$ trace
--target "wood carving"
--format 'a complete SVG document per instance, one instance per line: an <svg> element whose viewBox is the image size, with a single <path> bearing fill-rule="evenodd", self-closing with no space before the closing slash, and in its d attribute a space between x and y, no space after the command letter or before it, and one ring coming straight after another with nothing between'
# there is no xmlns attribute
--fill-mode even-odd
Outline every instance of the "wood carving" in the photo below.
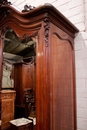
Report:
<svg viewBox="0 0 87 130"><path fill-rule="evenodd" d="M24 8L25 9L21 11L24 12L29 11L34 9L36 7L29 5L25 5Z"/></svg>
<svg viewBox="0 0 87 130"><path fill-rule="evenodd" d="M37 40L37 42L38 44L40 39L39 35L39 31L37 31L34 35L33 33L33 38L34 36Z"/></svg>
<svg viewBox="0 0 87 130"><path fill-rule="evenodd" d="M3 35L4 35L8 28L7 24L1 31L1 35ZM5 36L3 36L3 37L4 37Z"/></svg>
<svg viewBox="0 0 87 130"><path fill-rule="evenodd" d="M50 26L50 22L48 18L47 17L44 21L44 31L45 39L46 47L48 47L49 43L49 32Z"/></svg>
<svg viewBox="0 0 87 130"><path fill-rule="evenodd" d="M33 33L35 34L29 35L25 34L21 37L19 38L28 40L32 37L34 37L38 36L38 32Z"/></svg>
<svg viewBox="0 0 87 130"><path fill-rule="evenodd" d="M66 130L64 129L71 130L76 130L76 116L75 103L76 105L75 98L75 77L74 54L74 50L71 45L72 43L74 46L74 39L75 35L79 30L68 20L54 7L50 4L45 4L34 9L32 8L34 7L25 5L24 10L24 11L20 12L9 5L7 1L1 1L0 4L0 30L6 26L7 25L14 30L18 37L24 39L29 40L30 36L33 39L37 40L37 42L35 42L36 48L33 48L35 55L36 60L36 64L35 66L33 65L30 70L27 69L28 66L22 63L15 64L14 67L14 88L16 91L16 99L15 103L16 109L15 114L16 112L16 118L23 117L29 115L27 112L25 105L29 107L30 112L31 112L32 108L36 108L36 119L37 123L36 126L36 130ZM1 39L0 50L1 48L0 55L0 86L1 88L2 68L2 63L3 59L2 54L3 53L2 46L2 41ZM35 95L30 96L31 95L24 95L24 89L25 91L29 88L30 88L35 91ZM38 44L37 45L38 39L40 44ZM25 100L25 104L24 103L24 96L25 96ZM27 70L31 72L27 73ZM34 101L34 96L36 97ZM43 22L43 26L41 26L42 24ZM10 15L6 15L9 14L10 12ZM33 79L32 77L33 74ZM2 121L2 116L1 119Z"/></svg>
<svg viewBox="0 0 87 130"><path fill-rule="evenodd" d="M3 5L11 5L11 2L8 2L8 0L1 0L0 2L0 6Z"/></svg>
<svg viewBox="0 0 87 130"><path fill-rule="evenodd" d="M37 34L37 40L39 44L39 31Z"/></svg>
<svg viewBox="0 0 87 130"><path fill-rule="evenodd" d="M10 14L10 10L0 10L0 20L2 20L7 16ZM0 7L3 7L3 5L7 5L5 6L9 5L7 6L11 5L11 2L9 2L6 0L1 0L0 3Z"/></svg>

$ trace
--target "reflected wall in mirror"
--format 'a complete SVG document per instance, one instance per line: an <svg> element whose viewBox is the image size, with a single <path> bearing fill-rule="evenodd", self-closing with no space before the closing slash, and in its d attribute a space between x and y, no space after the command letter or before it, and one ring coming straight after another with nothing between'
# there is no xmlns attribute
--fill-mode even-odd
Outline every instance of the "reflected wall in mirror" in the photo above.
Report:
<svg viewBox="0 0 87 130"><path fill-rule="evenodd" d="M8 62L4 61L3 62L3 69L2 82L2 86L3 90L5 88L13 88L14 86L14 81L11 75L12 75L13 68L12 70L13 65Z"/></svg>
<svg viewBox="0 0 87 130"><path fill-rule="evenodd" d="M23 37L19 38L15 33L13 29L8 29L5 34L4 39L4 50L3 48L4 56L3 54L4 60L5 60L13 64L15 63L26 62L30 62L33 56L34 58L35 54L35 39L31 37L26 37L28 38Z"/></svg>

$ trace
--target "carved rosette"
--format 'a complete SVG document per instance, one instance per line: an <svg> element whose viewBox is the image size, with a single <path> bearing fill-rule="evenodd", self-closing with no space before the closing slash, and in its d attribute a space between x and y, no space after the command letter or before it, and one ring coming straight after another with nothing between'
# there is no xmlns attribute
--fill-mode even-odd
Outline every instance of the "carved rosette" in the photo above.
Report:
<svg viewBox="0 0 87 130"><path fill-rule="evenodd" d="M49 45L49 32L50 26L50 22L48 18L47 17L44 21L44 33L46 46L47 48Z"/></svg>

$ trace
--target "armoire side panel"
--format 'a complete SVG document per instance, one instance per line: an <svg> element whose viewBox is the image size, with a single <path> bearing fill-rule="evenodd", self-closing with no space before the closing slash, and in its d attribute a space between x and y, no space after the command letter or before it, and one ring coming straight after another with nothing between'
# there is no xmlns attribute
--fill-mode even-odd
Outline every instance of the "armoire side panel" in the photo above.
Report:
<svg viewBox="0 0 87 130"><path fill-rule="evenodd" d="M74 130L74 113L73 107L74 109L73 98L73 78L72 57L72 48L70 44L67 40L60 40L56 35L52 35L52 72L53 76L52 93L52 110L53 116L52 114L53 124L53 130Z"/></svg>

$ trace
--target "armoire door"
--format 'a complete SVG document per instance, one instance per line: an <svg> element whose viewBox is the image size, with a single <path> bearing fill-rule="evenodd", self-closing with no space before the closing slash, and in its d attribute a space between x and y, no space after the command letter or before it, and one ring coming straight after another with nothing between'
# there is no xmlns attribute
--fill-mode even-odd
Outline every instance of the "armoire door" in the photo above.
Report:
<svg viewBox="0 0 87 130"><path fill-rule="evenodd" d="M57 34L53 34L52 37L52 46L51 44L52 50L51 54L52 62L52 91L52 115L52 129L55 130L75 130L75 123L74 125L75 117L75 111L74 106L75 108L74 96L75 92L74 94L75 87L74 80L74 76L73 69L74 71L73 56L73 51L71 43L67 40L60 39Z"/></svg>

